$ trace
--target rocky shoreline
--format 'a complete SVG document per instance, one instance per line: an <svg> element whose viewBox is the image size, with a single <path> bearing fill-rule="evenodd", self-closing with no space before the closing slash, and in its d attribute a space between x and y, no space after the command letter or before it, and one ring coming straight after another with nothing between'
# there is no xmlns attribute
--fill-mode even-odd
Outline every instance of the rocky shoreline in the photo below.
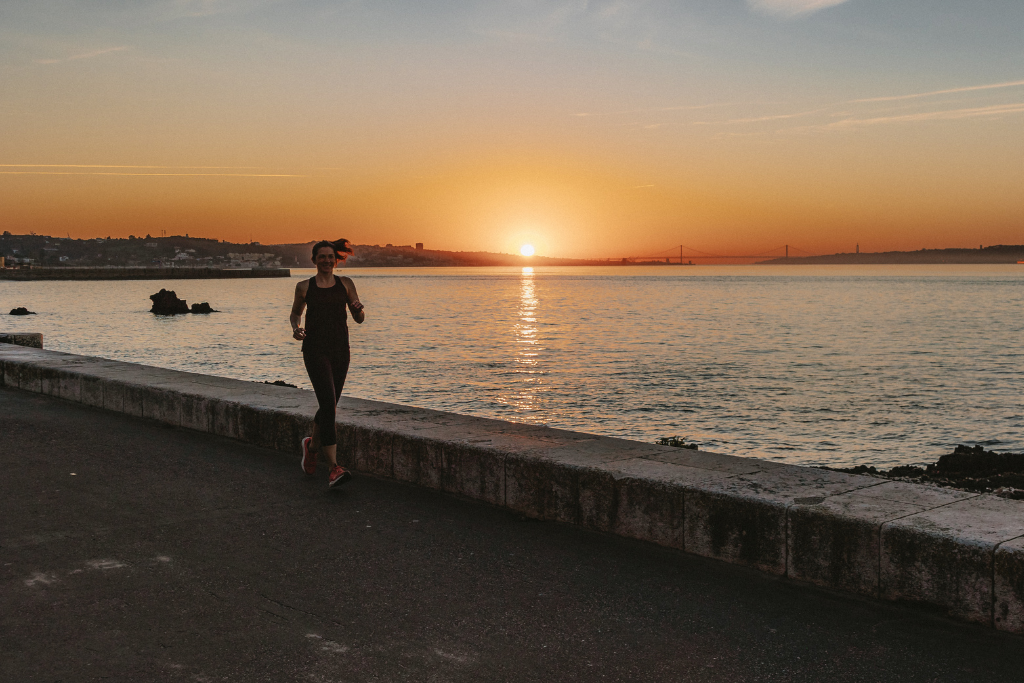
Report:
<svg viewBox="0 0 1024 683"><path fill-rule="evenodd" d="M933 485L981 493L988 493L1008 499L1024 500L1024 453L998 453L986 450L981 446L958 445L951 454L941 456L938 461L925 467L911 466L898 466L888 470L879 470L875 467L862 465L851 468L821 468L833 471L871 476L893 480Z"/></svg>

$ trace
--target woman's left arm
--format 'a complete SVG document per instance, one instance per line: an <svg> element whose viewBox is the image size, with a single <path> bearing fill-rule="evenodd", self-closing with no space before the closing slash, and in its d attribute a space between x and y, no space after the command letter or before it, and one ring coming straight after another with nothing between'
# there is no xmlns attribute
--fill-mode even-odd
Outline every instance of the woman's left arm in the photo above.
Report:
<svg viewBox="0 0 1024 683"><path fill-rule="evenodd" d="M347 277L342 277L342 282L346 289L348 296L348 305L353 318L357 324L362 324L365 318L365 313L364 308L359 300L355 285L351 279Z"/></svg>

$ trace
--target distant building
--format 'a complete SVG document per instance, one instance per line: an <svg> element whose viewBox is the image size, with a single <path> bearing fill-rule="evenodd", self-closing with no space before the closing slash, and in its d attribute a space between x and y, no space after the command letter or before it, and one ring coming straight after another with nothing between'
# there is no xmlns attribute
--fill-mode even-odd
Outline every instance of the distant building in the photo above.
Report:
<svg viewBox="0 0 1024 683"><path fill-rule="evenodd" d="M423 243L416 243L415 245L415 249L418 250L423 250L424 246Z"/></svg>

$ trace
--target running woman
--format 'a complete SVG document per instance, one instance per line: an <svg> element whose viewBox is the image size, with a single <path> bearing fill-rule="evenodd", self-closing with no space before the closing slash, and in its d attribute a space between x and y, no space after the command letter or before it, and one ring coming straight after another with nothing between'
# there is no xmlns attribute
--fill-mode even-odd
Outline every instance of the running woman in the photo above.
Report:
<svg viewBox="0 0 1024 683"><path fill-rule="evenodd" d="M330 466L328 485L332 488L349 480L352 474L337 463L336 409L349 367L350 355L346 310L347 306L356 322L361 324L366 317L352 280L334 274L335 266L343 265L353 251L346 239L333 241L320 241L313 245L312 259L318 271L315 276L296 285L290 320L294 338L302 341L303 361L318 401L318 410L315 416L313 434L301 440L303 471L308 475L316 475L317 455L322 452ZM306 309L305 328L301 327L303 309Z"/></svg>

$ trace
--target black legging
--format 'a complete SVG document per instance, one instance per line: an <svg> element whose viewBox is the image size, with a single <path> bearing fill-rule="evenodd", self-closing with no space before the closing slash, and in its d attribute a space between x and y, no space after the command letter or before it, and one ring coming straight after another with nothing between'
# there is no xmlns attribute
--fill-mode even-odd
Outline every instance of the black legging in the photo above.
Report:
<svg viewBox="0 0 1024 683"><path fill-rule="evenodd" d="M321 446L331 446L337 444L336 419L336 409L346 378L350 360L350 352L347 344L327 351L303 351L303 361L314 390L319 406L314 419L318 427Z"/></svg>

